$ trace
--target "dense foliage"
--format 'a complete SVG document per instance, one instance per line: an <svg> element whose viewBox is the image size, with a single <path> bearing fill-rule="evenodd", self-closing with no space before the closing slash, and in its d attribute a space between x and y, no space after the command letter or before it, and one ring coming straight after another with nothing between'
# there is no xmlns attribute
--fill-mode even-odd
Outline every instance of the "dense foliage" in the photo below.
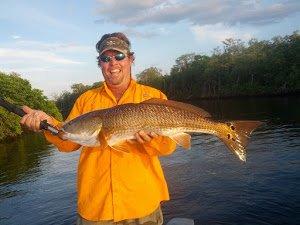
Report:
<svg viewBox="0 0 300 225"><path fill-rule="evenodd" d="M253 38L246 44L240 40L232 39L226 39L223 43L223 47L215 49L211 56L194 54L194 53L182 55L178 58L169 75L162 75L161 71L154 67L145 70L136 76L139 82L153 86L165 92L171 99L187 99L236 96L248 96L271 95L295 93L299 93L300 89L300 59L299 55L300 51L300 36L298 32L294 32L292 35L281 37L275 37L269 41L259 41Z"/></svg>
<svg viewBox="0 0 300 225"><path fill-rule="evenodd" d="M32 88L30 83L26 80L21 78L18 74L14 73L8 74L0 72L0 97L12 103L20 106L25 105L35 109L39 109L44 111L58 119L62 119L61 115L54 102L50 101L43 94L42 90ZM19 124L20 118L13 114L0 107L0 141L8 137L14 137L22 133L22 130Z"/></svg>

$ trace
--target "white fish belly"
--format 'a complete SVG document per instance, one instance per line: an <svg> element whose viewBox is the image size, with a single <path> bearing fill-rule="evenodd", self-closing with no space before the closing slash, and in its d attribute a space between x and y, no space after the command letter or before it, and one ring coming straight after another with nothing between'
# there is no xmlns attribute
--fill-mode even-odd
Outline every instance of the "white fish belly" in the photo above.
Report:
<svg viewBox="0 0 300 225"><path fill-rule="evenodd" d="M99 135L100 130L96 130L95 132L91 134L89 133L73 134L71 133L65 133L63 137L63 139L66 139L74 142L83 146L91 147L95 147L100 146Z"/></svg>

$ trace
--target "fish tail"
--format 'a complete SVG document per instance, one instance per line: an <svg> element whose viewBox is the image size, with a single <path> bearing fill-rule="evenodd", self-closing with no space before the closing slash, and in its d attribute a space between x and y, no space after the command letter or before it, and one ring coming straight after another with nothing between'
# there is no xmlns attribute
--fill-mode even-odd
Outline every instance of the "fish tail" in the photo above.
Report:
<svg viewBox="0 0 300 225"><path fill-rule="evenodd" d="M226 127L226 128L221 131L219 135L220 138L233 153L241 160L245 162L246 160L246 146L247 146L250 135L256 128L262 124L264 123L260 121L230 121L225 123Z"/></svg>

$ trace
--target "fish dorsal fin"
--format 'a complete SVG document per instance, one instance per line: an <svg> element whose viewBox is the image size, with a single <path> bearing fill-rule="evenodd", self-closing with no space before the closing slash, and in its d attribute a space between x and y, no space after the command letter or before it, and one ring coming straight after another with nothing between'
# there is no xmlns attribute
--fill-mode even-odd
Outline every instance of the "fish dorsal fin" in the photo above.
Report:
<svg viewBox="0 0 300 225"><path fill-rule="evenodd" d="M192 112L196 113L203 117L211 117L210 113L209 113L203 109L190 104L179 102L171 100L167 100L158 98L152 98L148 100L146 100L140 103L151 104L155 104L169 106L174 107L179 109L188 110Z"/></svg>
<svg viewBox="0 0 300 225"><path fill-rule="evenodd" d="M179 145L186 149L190 149L191 147L191 136L189 134L185 133L180 133L176 134L169 137L173 140Z"/></svg>

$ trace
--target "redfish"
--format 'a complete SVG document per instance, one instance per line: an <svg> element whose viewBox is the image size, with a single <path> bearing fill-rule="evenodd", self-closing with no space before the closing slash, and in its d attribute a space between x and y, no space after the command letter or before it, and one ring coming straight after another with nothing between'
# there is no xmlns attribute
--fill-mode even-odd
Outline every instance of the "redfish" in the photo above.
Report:
<svg viewBox="0 0 300 225"><path fill-rule="evenodd" d="M230 150L242 161L246 161L246 147L249 137L253 130L263 123L259 121L232 121L222 122L212 119L210 114L204 110L195 106L188 104L169 100L155 99L151 99L138 103L132 103L120 105L111 108L93 111L82 115L72 120L65 123L60 130L59 135L62 139L66 139L85 146L93 147L103 145L102 147L110 147L117 150L128 151L120 146L129 139L135 139L134 134L141 130L148 132L153 132L159 135L166 136L172 139L179 145L188 150L191 146L191 137L189 133L205 133L214 135L221 139Z"/></svg>

